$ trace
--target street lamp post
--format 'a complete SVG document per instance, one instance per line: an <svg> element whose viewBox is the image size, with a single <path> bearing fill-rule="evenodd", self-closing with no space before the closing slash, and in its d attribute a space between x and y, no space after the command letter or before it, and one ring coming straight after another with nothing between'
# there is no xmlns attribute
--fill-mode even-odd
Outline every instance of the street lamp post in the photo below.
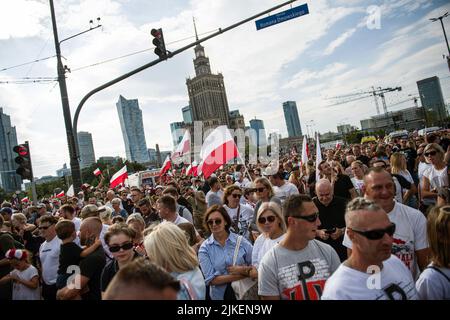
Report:
<svg viewBox="0 0 450 320"><path fill-rule="evenodd" d="M444 18L450 15L449 14L447 11L446 13L440 16L441 17L433 18L429 19L433 22L440 20L440 21L444 35L445 40L446 44L446 47L448 51L447 60L448 65L450 71L450 48L445 30L443 22L443 18Z"/></svg>

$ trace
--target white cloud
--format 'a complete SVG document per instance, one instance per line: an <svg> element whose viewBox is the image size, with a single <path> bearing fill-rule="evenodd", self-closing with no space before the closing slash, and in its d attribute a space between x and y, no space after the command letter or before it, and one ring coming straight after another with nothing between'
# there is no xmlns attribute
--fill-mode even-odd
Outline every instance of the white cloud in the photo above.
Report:
<svg viewBox="0 0 450 320"><path fill-rule="evenodd" d="M318 80L322 79L327 78L343 71L347 66L341 63L334 63L326 66L323 70L319 71L302 70L293 76L291 80L282 87L284 89L293 89L298 88L307 82L311 80Z"/></svg>
<svg viewBox="0 0 450 320"><path fill-rule="evenodd" d="M331 42L325 50L324 53L324 55L328 55L332 54L335 50L337 48L342 45L345 41L353 35L357 29L355 28L351 28L342 34L337 38Z"/></svg>

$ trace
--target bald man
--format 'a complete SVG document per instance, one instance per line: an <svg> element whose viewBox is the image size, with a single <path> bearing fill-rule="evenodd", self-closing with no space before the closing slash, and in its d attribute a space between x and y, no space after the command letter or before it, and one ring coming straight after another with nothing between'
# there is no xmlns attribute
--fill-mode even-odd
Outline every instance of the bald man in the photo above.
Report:
<svg viewBox="0 0 450 320"><path fill-rule="evenodd" d="M345 221L344 217L347 200L343 198L334 195L333 187L328 179L320 179L316 184L315 191L317 196L312 199L319 211L321 224L316 233L317 239L332 246L338 254L341 262L347 259L347 251L345 246L343 246L342 242L345 230Z"/></svg>
<svg viewBox="0 0 450 320"><path fill-rule="evenodd" d="M418 298L413 278L407 267L395 256L390 253L394 239L393 237L396 227L389 219L385 211L374 202L363 198L357 198L349 203L345 217L347 228L347 234L353 243L353 252L349 259L342 263L332 276L327 280L321 300L414 300Z"/></svg>
<svg viewBox="0 0 450 320"><path fill-rule="evenodd" d="M68 283L64 288L58 290L57 299L62 300L70 300L79 299L80 295L83 300L101 300L100 280L102 271L106 263L106 257L102 246L99 246L95 251L80 261L79 269L75 270L75 274L69 278ZM80 241L81 245L89 247L98 239L102 230L102 223L100 219L96 217L88 217L82 221L80 229Z"/></svg>

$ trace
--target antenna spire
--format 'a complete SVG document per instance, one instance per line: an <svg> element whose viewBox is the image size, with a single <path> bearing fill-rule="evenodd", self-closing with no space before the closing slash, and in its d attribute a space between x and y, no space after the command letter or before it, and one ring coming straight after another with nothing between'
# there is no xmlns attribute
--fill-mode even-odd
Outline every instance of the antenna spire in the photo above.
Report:
<svg viewBox="0 0 450 320"><path fill-rule="evenodd" d="M195 30L196 41L198 41L199 40L197 31L195 21L195 17L193 17L194 30Z"/></svg>

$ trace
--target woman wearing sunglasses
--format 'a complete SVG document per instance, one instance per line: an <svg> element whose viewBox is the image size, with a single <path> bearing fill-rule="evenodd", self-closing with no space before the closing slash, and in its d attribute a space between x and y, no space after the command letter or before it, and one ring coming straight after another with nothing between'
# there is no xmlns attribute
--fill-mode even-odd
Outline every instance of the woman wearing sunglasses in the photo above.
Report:
<svg viewBox="0 0 450 320"><path fill-rule="evenodd" d="M250 239L250 233L249 228L252 222L253 216L253 208L247 205L240 203L240 200L243 195L243 193L240 187L236 185L232 185L225 189L223 199L224 207L228 214L232 222L231 226L231 230L234 232L244 236L245 238Z"/></svg>
<svg viewBox="0 0 450 320"><path fill-rule="evenodd" d="M254 244L252 255L252 262L253 268L250 272L250 276L257 279L258 275L257 269L262 258L270 249L284 239L286 230L286 225L281 213L281 208L277 203L271 202L266 202L261 205L257 214L257 227L261 234L259 235Z"/></svg>
<svg viewBox="0 0 450 320"><path fill-rule="evenodd" d="M252 246L248 240L242 238L239 248L237 248L237 254L234 265L233 264L238 237L239 236L229 230L232 222L227 212L223 206L215 205L208 209L204 217L205 229L211 233L211 236L202 243L198 255L201 268L205 278L206 285L209 285L209 295L212 300L232 300L234 294L231 287L231 283L249 276L251 269Z"/></svg>
<svg viewBox="0 0 450 320"><path fill-rule="evenodd" d="M447 166L444 160L445 153L441 146L435 143L429 143L425 148L423 152L426 161L432 165L432 166L423 172L421 191L421 195L422 199L427 200L427 203L434 204L436 203L438 192L438 188L449 187L448 172Z"/></svg>
<svg viewBox="0 0 450 320"><path fill-rule="evenodd" d="M427 217L427 233L431 251L431 262L425 270L421 274L416 283L416 286L420 299L433 300L450 300L450 205L440 207L434 207L429 213Z"/></svg>
<svg viewBox="0 0 450 320"><path fill-rule="evenodd" d="M175 278L180 281L181 289L178 293L178 300L204 300L206 292L205 280L199 266L199 262L195 251L189 244L184 231L178 226L171 222L165 221L155 226L149 234L145 236L144 244L149 260L162 267Z"/></svg>
<svg viewBox="0 0 450 320"><path fill-rule="evenodd" d="M101 277L101 285L102 297L114 276L118 271L120 269L135 258L140 256L134 249L133 239L136 237L136 232L124 223L115 224L110 227L106 233L104 238L113 258L103 269Z"/></svg>

